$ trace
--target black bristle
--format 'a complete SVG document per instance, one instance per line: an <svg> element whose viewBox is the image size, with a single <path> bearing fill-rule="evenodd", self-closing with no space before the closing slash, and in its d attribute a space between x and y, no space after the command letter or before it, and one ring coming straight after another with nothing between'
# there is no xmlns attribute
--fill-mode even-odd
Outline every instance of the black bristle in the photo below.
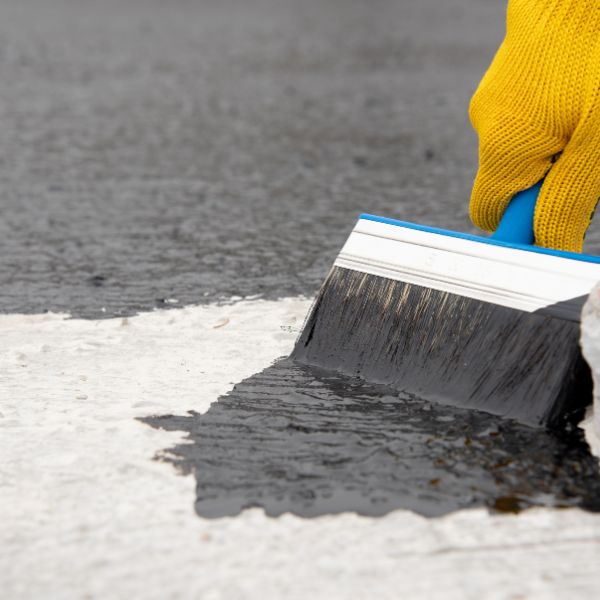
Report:
<svg viewBox="0 0 600 600"><path fill-rule="evenodd" d="M292 355L295 360L384 384L442 403L482 410L536 426L559 427L579 419L591 398L592 385L590 372L579 350L580 323L540 314L527 312L335 266L321 289Z"/></svg>

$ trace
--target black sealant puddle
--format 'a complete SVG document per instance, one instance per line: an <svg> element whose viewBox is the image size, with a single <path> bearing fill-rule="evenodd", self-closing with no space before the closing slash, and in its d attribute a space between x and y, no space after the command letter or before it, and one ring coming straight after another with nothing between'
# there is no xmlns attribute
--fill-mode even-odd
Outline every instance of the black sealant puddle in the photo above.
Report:
<svg viewBox="0 0 600 600"><path fill-rule="evenodd" d="M197 481L196 511L201 517L215 518L236 515L248 507L262 507L270 517L289 512L306 517L349 511L378 517L400 507L432 518L462 508L481 506L504 512L516 512L533 506L574 507L600 512L600 470L579 429L557 433L536 429L486 413L440 405L381 386L298 364L287 358L236 385L232 391L215 402L205 414L191 412L186 416L158 416L141 419L155 428L188 432L188 440L170 449L163 455L184 473L193 473Z"/></svg>

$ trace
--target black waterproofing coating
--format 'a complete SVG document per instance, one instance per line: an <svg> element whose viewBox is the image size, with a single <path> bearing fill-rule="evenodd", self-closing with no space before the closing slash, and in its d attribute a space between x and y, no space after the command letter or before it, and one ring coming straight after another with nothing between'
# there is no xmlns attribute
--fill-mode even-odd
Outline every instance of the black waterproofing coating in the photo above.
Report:
<svg viewBox="0 0 600 600"><path fill-rule="evenodd" d="M526 426L494 415L442 405L381 386L284 360L236 385L232 392L216 401L204 415L192 412L184 416L160 416L141 419L154 427L187 433L186 438L163 455L181 471L195 475L197 482L196 513L211 518L236 515L245 508L259 506L272 516L289 512L308 517L348 511L377 516L401 507L432 517L462 508L483 507L502 512L516 512L533 506L578 507L600 511L600 474L597 459L591 455L578 427L556 432Z"/></svg>

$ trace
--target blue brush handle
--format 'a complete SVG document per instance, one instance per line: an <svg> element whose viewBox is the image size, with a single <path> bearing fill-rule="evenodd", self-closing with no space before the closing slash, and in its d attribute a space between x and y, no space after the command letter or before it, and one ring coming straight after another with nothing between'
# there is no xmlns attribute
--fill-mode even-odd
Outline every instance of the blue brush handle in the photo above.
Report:
<svg viewBox="0 0 600 600"><path fill-rule="evenodd" d="M496 240L505 242L530 245L534 244L534 214L537 201L543 182L541 181L534 186L515 195L509 204L505 211L498 227L491 237Z"/></svg>

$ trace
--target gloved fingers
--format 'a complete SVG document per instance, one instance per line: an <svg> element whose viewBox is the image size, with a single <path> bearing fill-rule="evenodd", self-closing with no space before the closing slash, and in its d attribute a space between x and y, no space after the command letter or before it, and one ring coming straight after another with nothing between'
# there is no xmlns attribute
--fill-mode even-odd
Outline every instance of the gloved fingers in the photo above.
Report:
<svg viewBox="0 0 600 600"><path fill-rule="evenodd" d="M551 166L553 157L564 148L564 141L534 130L513 117L502 119L488 117L476 124L480 138L479 161L479 169L474 183L469 210L470 218L477 227L491 232L495 231L510 200L517 193L530 187L543 178Z"/></svg>
<svg viewBox="0 0 600 600"><path fill-rule="evenodd" d="M590 222L600 195L600 133L589 132L578 132L571 140L558 160L553 166L546 178L536 205L534 228L536 244L545 247L576 252L582 252L585 234Z"/></svg>

